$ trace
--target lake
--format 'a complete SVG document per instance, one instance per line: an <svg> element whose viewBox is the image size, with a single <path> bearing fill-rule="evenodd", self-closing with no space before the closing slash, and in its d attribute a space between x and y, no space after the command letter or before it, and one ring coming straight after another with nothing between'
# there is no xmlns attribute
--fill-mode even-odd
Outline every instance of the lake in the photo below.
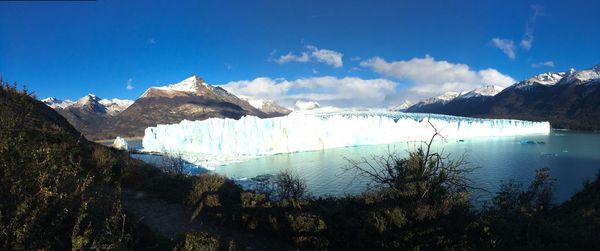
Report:
<svg viewBox="0 0 600 251"><path fill-rule="evenodd" d="M532 179L537 169L548 167L552 176L555 180L555 202L562 202L579 190L586 179L593 179L600 168L600 134L592 133L553 130L549 135L465 139L461 141L454 140L445 142L439 141L434 144L434 149L448 154L452 157L457 157L463 153L467 154L470 167L478 167L469 175L475 185L491 192L497 191L501 182L513 179L527 185ZM236 179L250 178L266 174L273 174L286 169L295 172L305 180L312 195L319 196L337 196L360 193L367 188L368 180L362 177L357 177L356 173L346 170L349 164L348 159L358 160L386 154L390 151L406 157L407 151L416 148L417 143L404 143L363 146L329 149L318 151L280 154L217 167L214 172ZM492 196L490 192L474 191L475 199L486 200Z"/></svg>
<svg viewBox="0 0 600 251"><path fill-rule="evenodd" d="M531 181L537 169L548 167L552 176L555 180L554 202L562 202L579 190L586 179L594 179L600 168L600 133L554 130L548 135L508 137L476 138L461 140L436 141L433 147L435 151L442 151L452 157L458 157L463 153L467 154L469 166L478 168L469 175L475 186L489 191L474 191L474 199L480 201L488 200L499 187L502 181L515 180L526 185ZM311 194L315 196L342 196L348 194L357 194L366 190L370 180L359 176L354 172L345 170L349 165L348 159L357 160L383 155L392 152L406 157L409 150L414 150L418 144L414 142L404 142L395 144L362 146L328 149L317 151L279 154L216 167L214 172L238 180L245 180L262 175L275 174L284 170L290 170L304 179ZM131 141L130 146L138 149L141 145L141 141Z"/></svg>

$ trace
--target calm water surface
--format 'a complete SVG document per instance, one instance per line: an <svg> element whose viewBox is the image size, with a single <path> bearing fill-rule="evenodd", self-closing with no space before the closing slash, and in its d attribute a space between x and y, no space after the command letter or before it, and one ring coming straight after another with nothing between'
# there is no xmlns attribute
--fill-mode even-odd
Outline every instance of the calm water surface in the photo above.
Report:
<svg viewBox="0 0 600 251"><path fill-rule="evenodd" d="M584 180L593 179L600 168L600 134L568 131L552 131L551 135L467 139L461 142L455 140L435 143L435 151L442 151L456 157L466 152L471 167L478 167L470 176L476 186L492 192L497 190L501 182L513 179L528 185L537 169L548 167L555 182L555 201L560 202L565 200L582 187ZM364 191L369 181L363 178L357 178L356 173L345 170L349 163L347 159L358 160L376 155L384 155L390 150L406 157L408 150L415 149L416 142L385 145L364 146L329 149L318 151L280 154L217 167L215 172L236 179L250 178L266 174L274 174L283 170L291 170L305 179L312 194L316 196L355 194ZM485 192L475 192L475 197L481 200L489 199L492 194Z"/></svg>
<svg viewBox="0 0 600 251"><path fill-rule="evenodd" d="M548 167L555 182L555 202L562 202L579 190L586 179L594 179L600 168L600 134L569 131L552 131L550 135L466 139L462 142L456 140L435 142L435 151L443 151L454 158L466 152L470 167L478 167L469 176L476 186L494 193L502 181L515 180L528 185L537 169ZM215 172L234 179L246 179L267 174L274 174L284 170L291 170L305 179L312 196L341 196L347 194L357 194L367 189L368 179L357 177L356 173L345 170L349 165L348 159L357 160L383 155L390 151L407 157L407 151L416 149L417 143L404 143L328 149L319 151L280 154L217 167ZM483 201L488 199L493 195L488 192L476 191L473 198ZM141 141L130 141L130 148L141 148Z"/></svg>

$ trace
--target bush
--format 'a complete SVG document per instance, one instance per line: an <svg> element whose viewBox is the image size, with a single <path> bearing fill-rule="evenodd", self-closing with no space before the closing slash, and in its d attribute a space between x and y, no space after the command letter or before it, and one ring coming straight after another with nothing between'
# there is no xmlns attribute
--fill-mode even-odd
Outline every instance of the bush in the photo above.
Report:
<svg viewBox="0 0 600 251"><path fill-rule="evenodd" d="M492 200L492 204L484 209L483 219L490 227L490 237L493 248L506 249L545 249L553 240L559 237L555 235L560 232L550 220L548 215L552 212L553 206L551 203L553 180L550 178L549 169L545 168L536 171L534 179L529 186L525 189L519 184L512 180L501 185L500 189Z"/></svg>
<svg viewBox="0 0 600 251"><path fill-rule="evenodd" d="M291 199L296 200L303 198L307 196L307 189L306 182L302 179L296 174L288 170L285 170L275 175L269 183L272 186L270 192L271 197L277 200L287 200Z"/></svg>
<svg viewBox="0 0 600 251"><path fill-rule="evenodd" d="M184 235L183 240L173 249L179 251L194 251L198 250L207 251L214 251L219 250L220 246L219 237L203 232L189 232Z"/></svg>
<svg viewBox="0 0 600 251"><path fill-rule="evenodd" d="M165 172L173 174L180 175L184 174L186 161L182 158L182 154L181 153L177 153L175 154L169 154L162 156L161 157L159 163L157 163L156 167Z"/></svg>
<svg viewBox="0 0 600 251"><path fill-rule="evenodd" d="M2 84L0 88L0 199L0 250L28 249L42 249L57 250L80 249L119 249L127 247L130 237L125 227L126 219L119 197L120 189L119 183L121 164L106 147L96 145L82 138L62 117L45 105L29 96L26 91L20 92L13 87Z"/></svg>

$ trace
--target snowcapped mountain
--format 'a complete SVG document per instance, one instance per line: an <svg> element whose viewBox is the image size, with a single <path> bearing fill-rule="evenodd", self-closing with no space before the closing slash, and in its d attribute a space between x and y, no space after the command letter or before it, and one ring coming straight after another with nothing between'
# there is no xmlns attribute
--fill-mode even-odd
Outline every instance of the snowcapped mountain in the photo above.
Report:
<svg viewBox="0 0 600 251"><path fill-rule="evenodd" d="M44 103L54 109L65 109L69 107L80 107L78 108L90 107L90 109L98 111L113 116L121 112L130 106L134 101L130 100L118 99L115 98L111 99L100 99L95 95L91 93L87 95L82 97L75 102L68 99L62 100L52 97L40 100Z"/></svg>
<svg viewBox="0 0 600 251"><path fill-rule="evenodd" d="M455 92L447 92L443 94L442 95L426 99L419 102L405 109L407 110L404 111L415 112L419 111L421 112L425 112L432 109L437 109L437 107L442 106L460 96L463 93Z"/></svg>
<svg viewBox="0 0 600 251"><path fill-rule="evenodd" d="M490 97L494 96L499 93L503 90L503 88L498 86L492 85L487 85L482 87L481 87L465 93L458 96L455 98L462 99L466 99L478 97Z"/></svg>
<svg viewBox="0 0 600 251"><path fill-rule="evenodd" d="M426 100L419 102L420 103L426 104L443 103L450 101L461 95L461 93L457 92L448 92L436 97L426 99Z"/></svg>
<svg viewBox="0 0 600 251"><path fill-rule="evenodd" d="M543 86L555 85L564 77L570 72L575 70L572 69L568 72L550 72L540 74L515 84L507 88L507 89L511 88L526 90L542 85Z"/></svg>
<svg viewBox="0 0 600 251"><path fill-rule="evenodd" d="M98 102L105 107L106 111L109 115L114 116L120 113L126 109L135 102L133 100L129 100L119 99L114 98L112 99L102 99Z"/></svg>
<svg viewBox="0 0 600 251"><path fill-rule="evenodd" d="M388 110L391 111L404 111L413 105L413 103L407 100L404 100L403 103L393 106L388 107Z"/></svg>
<svg viewBox="0 0 600 251"><path fill-rule="evenodd" d="M44 103L55 110L77 129L87 135L92 135L111 118L117 115L129 107L134 101L130 100L114 99L102 99L94 94L90 93L73 102L70 100L61 100L51 97L41 100Z"/></svg>
<svg viewBox="0 0 600 251"><path fill-rule="evenodd" d="M198 93L206 92L209 90L213 90L215 87L210 86L201 78L193 74L192 76L178 83L170 84L166 86L155 87L151 87L144 92L139 98L156 97L170 97L188 95L192 95Z"/></svg>
<svg viewBox="0 0 600 251"><path fill-rule="evenodd" d="M42 102L53 109L62 108L64 109L65 107L70 106L74 104L74 102L68 99L66 100L61 100L53 97L49 97L41 100Z"/></svg>
<svg viewBox="0 0 600 251"><path fill-rule="evenodd" d="M570 69L561 80L557 83L558 85L573 84L593 84L600 83L600 64L599 64L589 69L578 71L573 70L575 69Z"/></svg>
<svg viewBox="0 0 600 251"><path fill-rule="evenodd" d="M117 136L133 137L142 136L145 128L159 124L167 124L178 123L183 120L202 120L213 117L238 119L246 115L251 115L263 118L282 116L287 114L291 111L269 100L251 100L252 104L247 100L241 99L220 87L211 85L196 75L191 76L180 82L163 86L149 88L136 101L117 99L102 99L93 94L89 94L74 102L69 100L61 100L51 97L41 101L53 108L69 121L76 128L81 131L88 137L94 139L111 139Z"/></svg>
<svg viewBox="0 0 600 251"><path fill-rule="evenodd" d="M421 112L463 116L470 116L490 118L508 118L530 120L539 120L550 121L553 127L562 128L592 130L600 130L600 71L600 64L589 69L578 71L572 68L565 72L550 72L539 74L515 84L499 92L495 89L483 92L491 96L478 96L467 93L446 103L420 107L414 106L408 109L409 112Z"/></svg>
<svg viewBox="0 0 600 251"><path fill-rule="evenodd" d="M268 117L274 117L283 116L288 114L292 112L291 110L276 103L275 101L266 99L257 99L246 96L238 95L239 98L246 101L251 105L257 109L268 115L270 116Z"/></svg>
<svg viewBox="0 0 600 251"><path fill-rule="evenodd" d="M193 75L180 82L158 87L150 87L132 104L122 112L110 119L110 124L101 132L93 136L100 138L113 138L117 136L135 137L143 135L145 128L159 124L169 124L178 123L184 120L202 120L213 117L238 119L246 115L250 115L264 118L285 115L283 112L277 113L280 109L275 103L263 100L258 109L258 102L255 102L256 108L246 100L240 98L230 93L223 88L206 83L203 78Z"/></svg>
<svg viewBox="0 0 600 251"><path fill-rule="evenodd" d="M478 88L465 92L448 92L436 97L426 99L406 109L407 112L436 113L448 112L450 110L462 109L466 106L471 105L469 103L480 104L501 92L504 88L494 85L485 85Z"/></svg>
<svg viewBox="0 0 600 251"><path fill-rule="evenodd" d="M486 85L467 92L447 92L439 96L431 98L426 99L414 105L409 107L412 110L420 109L424 107L438 106L442 106L447 104L453 101L461 100L462 101L475 98L479 99L483 98L492 97L501 92L503 88L493 85Z"/></svg>

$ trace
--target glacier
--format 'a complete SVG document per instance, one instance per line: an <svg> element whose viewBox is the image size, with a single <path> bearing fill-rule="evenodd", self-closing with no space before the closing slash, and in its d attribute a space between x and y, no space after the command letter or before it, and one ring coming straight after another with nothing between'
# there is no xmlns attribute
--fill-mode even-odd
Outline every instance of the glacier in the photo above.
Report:
<svg viewBox="0 0 600 251"><path fill-rule="evenodd" d="M201 121L182 121L178 124L162 125L146 128L142 143L144 151L181 154L185 160L208 169L219 165L273 154L320 150L330 148L429 140L434 133L433 125L445 139L462 139L480 137L512 136L534 134L550 134L550 123L502 119L486 119L470 118L442 115L407 113L384 111L354 110L352 111L316 112L293 112L287 116L264 119L252 116L245 116L238 120L226 118L212 118Z"/></svg>

